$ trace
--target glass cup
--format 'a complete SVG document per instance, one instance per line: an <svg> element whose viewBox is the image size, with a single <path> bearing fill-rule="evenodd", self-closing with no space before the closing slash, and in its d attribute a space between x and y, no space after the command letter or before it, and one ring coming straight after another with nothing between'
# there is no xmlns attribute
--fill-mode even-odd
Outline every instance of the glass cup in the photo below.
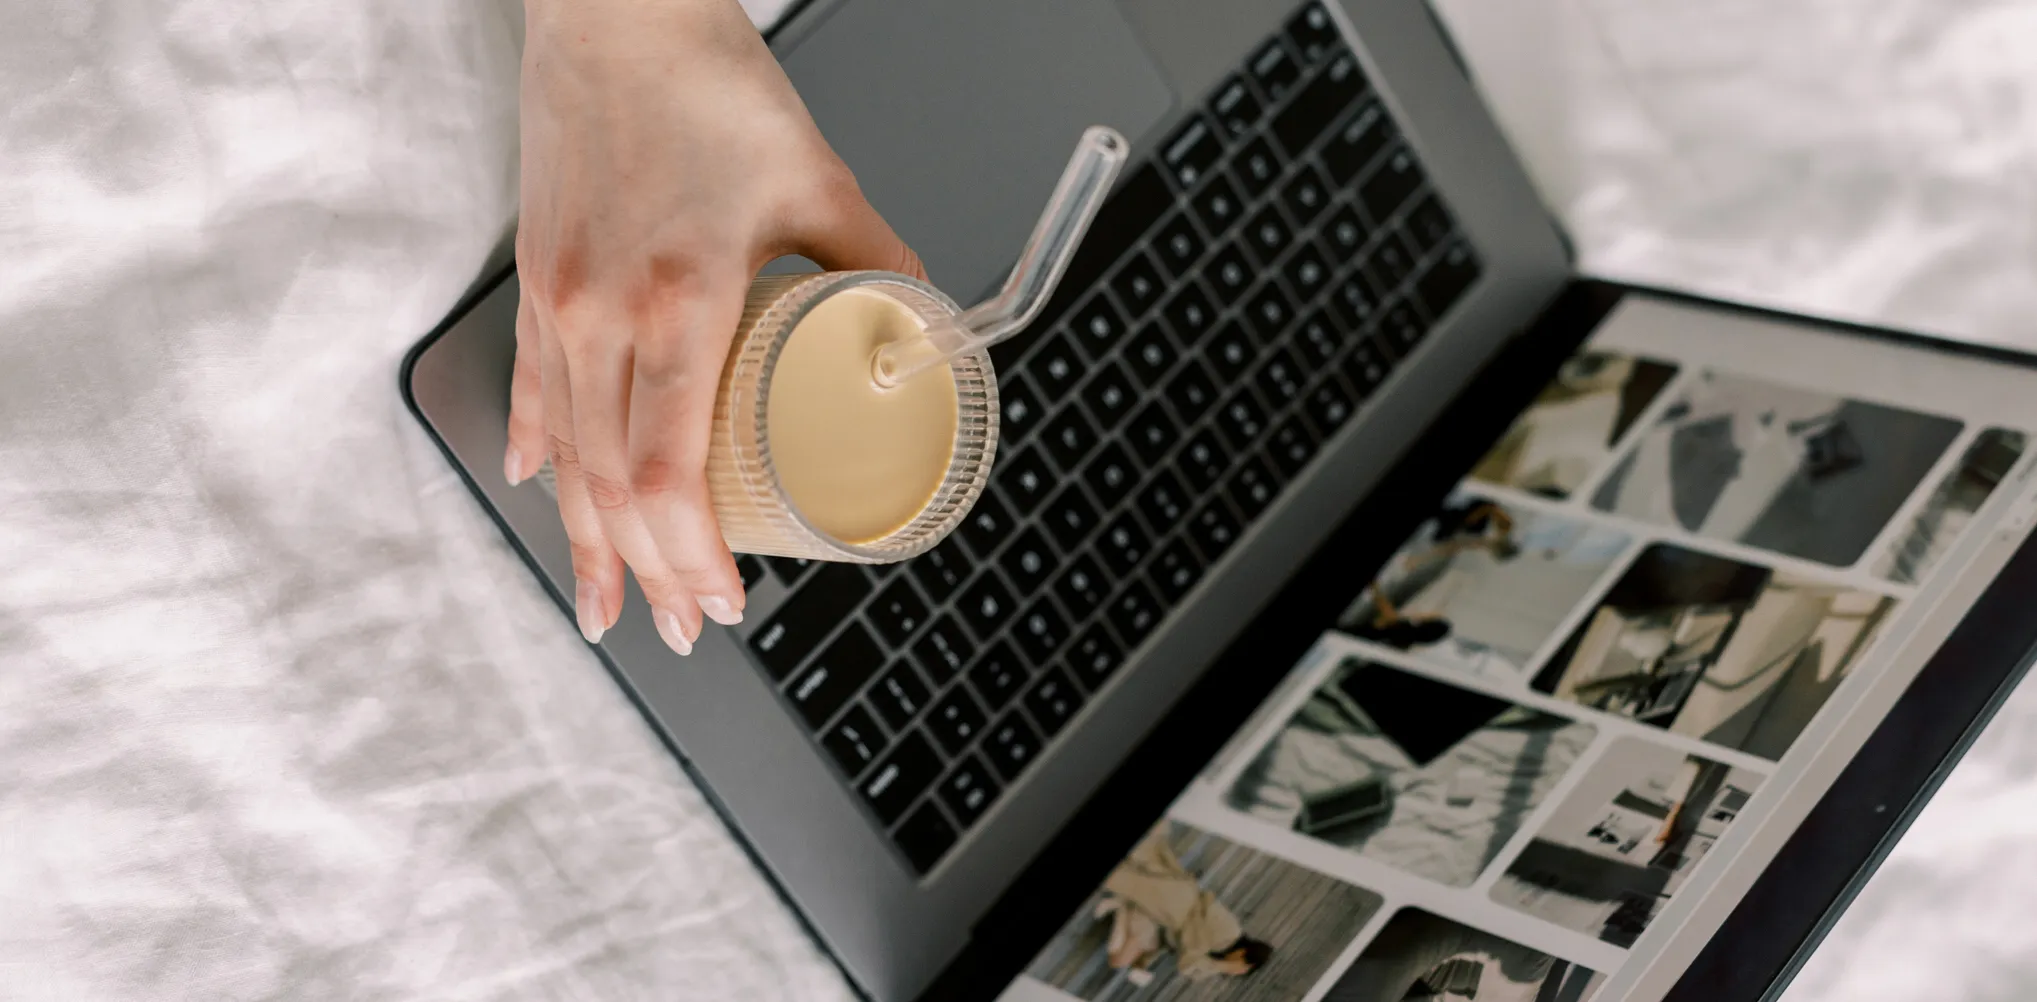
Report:
<svg viewBox="0 0 2037 1002"><path fill-rule="evenodd" d="M985 487L994 456L998 432L996 383L989 357L982 350L956 356L947 362L956 392L956 429L951 457L943 479L923 508L900 527L878 538L858 541L835 538L802 514L782 484L773 462L768 407L775 369L787 339L814 308L829 297L852 289L881 294L911 311L922 327L960 315L960 307L932 286L903 275L875 270L760 277L753 282L720 382L707 467L709 494L725 540L734 552L840 562L887 563L909 559L934 547L959 525Z"/></svg>

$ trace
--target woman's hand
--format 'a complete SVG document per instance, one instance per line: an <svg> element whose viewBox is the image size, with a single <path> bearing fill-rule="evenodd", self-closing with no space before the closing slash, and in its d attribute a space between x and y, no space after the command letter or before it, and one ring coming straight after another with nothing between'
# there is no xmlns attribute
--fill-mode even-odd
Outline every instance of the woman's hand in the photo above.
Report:
<svg viewBox="0 0 2037 1002"><path fill-rule="evenodd" d="M765 44L735 0L526 0L527 36L522 74L522 213L516 246L521 292L505 476L514 484L530 476L550 456L576 575L576 619L592 643L620 616L625 562L650 600L658 633L680 654L690 653L704 614L724 624L740 621L745 593L711 508L704 472L718 381L750 280L770 259L798 253L832 270L883 269L925 277L918 261L862 196L851 174L828 146Z"/></svg>

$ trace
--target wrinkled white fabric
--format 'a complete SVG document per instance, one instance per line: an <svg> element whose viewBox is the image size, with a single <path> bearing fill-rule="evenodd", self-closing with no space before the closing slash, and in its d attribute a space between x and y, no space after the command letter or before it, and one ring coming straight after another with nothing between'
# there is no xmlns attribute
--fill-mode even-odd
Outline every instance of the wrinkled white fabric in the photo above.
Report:
<svg viewBox="0 0 2037 1002"><path fill-rule="evenodd" d="M513 216L518 5L512 0L0 1L0 999L491 998L846 999L847 990L516 560L402 407L394 376L402 352L444 314L497 250ZM1972 0L1459 0L1447 8L1549 197L1596 268L1943 332L2028 343L2037 241L2037 24L2030 5ZM2028 762L2037 693L2027 693L2004 716L1808 974L1794 999L1990 999L2037 977L2027 903L2037 884Z"/></svg>

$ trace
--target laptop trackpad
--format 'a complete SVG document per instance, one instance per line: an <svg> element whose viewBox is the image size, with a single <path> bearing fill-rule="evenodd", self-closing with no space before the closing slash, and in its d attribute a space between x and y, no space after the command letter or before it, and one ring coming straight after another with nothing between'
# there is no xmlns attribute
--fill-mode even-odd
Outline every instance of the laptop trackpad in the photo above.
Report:
<svg viewBox="0 0 2037 1002"><path fill-rule="evenodd" d="M846 0L807 38L781 59L828 141L850 166L869 199L923 258L935 283L965 304L1000 281L1021 247L1084 127L1110 124L1136 143L1172 106L1171 92L1113 3L1092 0Z"/></svg>

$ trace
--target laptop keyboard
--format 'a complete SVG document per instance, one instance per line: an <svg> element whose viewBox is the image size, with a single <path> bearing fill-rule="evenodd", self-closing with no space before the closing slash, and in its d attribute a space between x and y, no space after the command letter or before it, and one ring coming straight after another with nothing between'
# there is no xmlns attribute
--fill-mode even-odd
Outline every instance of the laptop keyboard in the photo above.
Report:
<svg viewBox="0 0 2037 1002"><path fill-rule="evenodd" d="M748 585L775 575L790 596L747 634L753 658L917 873L928 873L1036 759L1245 532L1479 275L1480 265L1321 4L1311 1L1257 48L1146 161L1134 165L1102 212L1044 319L992 351L1000 382L1002 441L992 483L959 531L928 554L896 566L874 567L743 556L738 562Z"/></svg>

